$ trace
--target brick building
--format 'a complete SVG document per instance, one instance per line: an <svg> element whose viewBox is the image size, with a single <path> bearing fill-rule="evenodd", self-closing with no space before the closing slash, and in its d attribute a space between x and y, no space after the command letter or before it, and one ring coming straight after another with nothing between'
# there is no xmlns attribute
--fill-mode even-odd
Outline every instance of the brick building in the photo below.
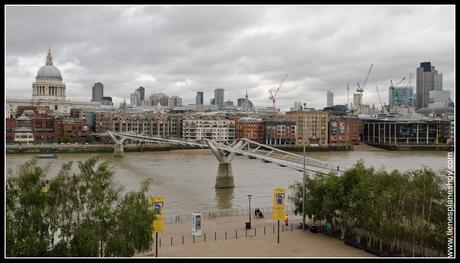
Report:
<svg viewBox="0 0 460 263"><path fill-rule="evenodd" d="M302 111L291 111L286 113L288 120L295 123L297 128L295 144L297 146L303 145L304 140L306 146L328 146L328 134L329 116L329 112L323 111L319 111L312 109L306 109ZM305 130L305 132L301 131Z"/></svg>
<svg viewBox="0 0 460 263"><path fill-rule="evenodd" d="M15 114L6 119L6 135L7 143L32 143L36 144L47 143L59 143L64 133L67 132L71 134L73 140L77 142L83 142L84 140L89 134L90 127L89 126L84 118L65 118L55 115L54 111L47 106L19 106ZM70 126L68 125L70 122L79 124ZM80 128L81 131L88 129L87 133L83 132L78 132ZM79 137L83 135L83 139Z"/></svg>
<svg viewBox="0 0 460 263"><path fill-rule="evenodd" d="M96 133L102 133L107 131L122 132L132 132L146 136L159 137L181 137L181 123L182 117L177 114L169 115L158 112L153 112L131 113L124 111L120 112L100 112L96 113Z"/></svg>
<svg viewBox="0 0 460 263"><path fill-rule="evenodd" d="M362 126L362 122L359 118L355 117L339 116L331 116L329 123L329 144L338 145L359 144L360 138L360 126Z"/></svg>
<svg viewBox="0 0 460 263"><path fill-rule="evenodd" d="M83 143L85 142L87 138L91 133L90 125L87 122L85 118L66 118L61 120L62 126L62 135L66 134L65 133L69 134L72 142Z"/></svg>
<svg viewBox="0 0 460 263"><path fill-rule="evenodd" d="M242 138L246 138L250 140L262 143L264 142L264 124L262 120L262 119L243 117L244 118L235 119L235 133L236 139Z"/></svg>
<svg viewBox="0 0 460 263"><path fill-rule="evenodd" d="M266 145L294 145L295 143L297 130L296 132L296 125L294 121L286 120L288 119L280 117L276 120L264 120L265 131L265 135L264 140Z"/></svg>

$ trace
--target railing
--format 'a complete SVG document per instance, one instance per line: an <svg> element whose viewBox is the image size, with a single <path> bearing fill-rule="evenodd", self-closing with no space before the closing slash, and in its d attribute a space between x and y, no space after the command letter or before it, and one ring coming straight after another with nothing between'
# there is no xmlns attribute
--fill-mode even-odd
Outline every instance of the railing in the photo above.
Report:
<svg viewBox="0 0 460 263"><path fill-rule="evenodd" d="M220 152L224 151L233 154L243 155L249 158L253 158L272 163L277 164L283 167L289 167L301 171L327 173L331 171L340 172L344 172L343 167L339 170L339 166L333 166L326 162L275 148L243 138L234 141L230 144L220 143L207 139L202 142L189 142L181 140L180 141L156 137L152 137L131 133L118 133L108 131L107 134L111 136L116 143L122 143L126 139L142 141L152 141L198 147L203 148L208 148L212 143ZM306 161L305 166L305 169L303 164L304 160ZM117 139L116 136L121 137L121 139ZM221 154L213 153L217 156ZM204 141L208 142L204 145Z"/></svg>
<svg viewBox="0 0 460 263"><path fill-rule="evenodd" d="M225 209L223 210L214 210L202 212L201 211L203 220L210 220L222 217L239 216L243 216L248 215L249 209ZM165 217L165 224L173 224L187 222L191 222L192 218L192 214L191 213L187 214L182 214L172 215ZM255 209L259 209L265 217L272 214L272 207L264 207L260 208L252 208L251 211L252 216L254 217ZM286 205L286 212L290 212L294 211L295 205Z"/></svg>
<svg viewBox="0 0 460 263"><path fill-rule="evenodd" d="M211 242L221 240L241 239L268 235L276 235L278 232L278 227L276 223L271 223L255 226L251 229L239 229L235 228L224 230L226 229L214 230L205 230L201 236L194 236L190 233L186 234L173 234L171 235L163 233L159 233L158 246L160 247L169 247L187 244ZM280 223L279 228L280 233L295 231L300 220L296 219L287 225ZM146 253L146 256L154 256L155 252ZM161 249L158 254L161 256Z"/></svg>

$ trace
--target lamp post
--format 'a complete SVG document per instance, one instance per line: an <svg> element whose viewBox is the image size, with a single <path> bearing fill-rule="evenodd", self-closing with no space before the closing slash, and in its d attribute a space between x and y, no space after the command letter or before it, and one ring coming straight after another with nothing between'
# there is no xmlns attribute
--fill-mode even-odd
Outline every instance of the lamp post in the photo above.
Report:
<svg viewBox="0 0 460 263"><path fill-rule="evenodd" d="M305 171L306 162L306 158L305 154L306 150L305 139L305 126L306 128L305 120L305 116L304 112L306 105L306 103L304 103L304 106L302 110L302 116L303 128L302 132L303 152L303 191L302 206L302 210L303 214L302 221L303 225L302 226L304 231L306 229L306 225L305 227L306 221L305 201L306 195L306 184L305 175L306 169Z"/></svg>
<svg viewBox="0 0 460 263"><path fill-rule="evenodd" d="M249 206L249 214L248 212L249 218L249 228L251 228L251 199L252 195L250 194L248 194Z"/></svg>

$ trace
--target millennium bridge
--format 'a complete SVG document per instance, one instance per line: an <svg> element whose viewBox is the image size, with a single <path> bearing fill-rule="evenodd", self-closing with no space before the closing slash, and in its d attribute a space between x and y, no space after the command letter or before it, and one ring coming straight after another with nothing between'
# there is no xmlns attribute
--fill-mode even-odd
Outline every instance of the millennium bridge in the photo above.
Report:
<svg viewBox="0 0 460 263"><path fill-rule="evenodd" d="M200 141L190 141L147 136L129 132L116 132L106 131L108 132L98 134L98 136L110 136L114 143L114 157L124 157L123 143L127 140L140 142L169 144L178 145L195 148L209 148L218 160L219 164L215 188L227 188L234 187L233 176L231 162L235 155L242 156L252 159L257 159L267 163L272 163L284 167L290 168L307 173L325 173L334 172L340 174L344 172L344 167L339 167L323 161L279 149L244 138L238 139L229 144L221 143L207 139Z"/></svg>

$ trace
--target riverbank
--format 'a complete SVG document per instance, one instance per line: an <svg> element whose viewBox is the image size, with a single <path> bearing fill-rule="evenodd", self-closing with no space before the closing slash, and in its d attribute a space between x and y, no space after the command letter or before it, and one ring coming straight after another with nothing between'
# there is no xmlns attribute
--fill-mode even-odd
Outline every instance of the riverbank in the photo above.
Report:
<svg viewBox="0 0 460 263"><path fill-rule="evenodd" d="M371 143L365 143L370 146L392 151L454 151L454 146L452 145L399 145L391 144Z"/></svg>
<svg viewBox="0 0 460 263"><path fill-rule="evenodd" d="M165 231L159 234L161 241L158 251L159 257L374 257L376 256L363 250L346 245L343 241L323 234L300 230L295 227L302 219L298 216L290 215L289 228L284 227L280 233L280 244L277 243L277 233L276 222L272 219L270 214L266 214L264 218L252 218L252 229L248 230L247 236L243 223L248 220L247 216L237 216L216 218L202 221L203 235L195 238L195 244L191 234L191 222L165 225ZM138 254L134 257L155 257L155 247L150 251ZM206 233L206 241L203 237ZM184 240L182 245L182 235ZM291 231L291 222L293 227Z"/></svg>
<svg viewBox="0 0 460 263"><path fill-rule="evenodd" d="M55 144L44 144L40 145L6 145L6 154L31 154L38 153L113 153L114 149L112 144L84 144L86 145L78 144ZM156 151L166 151L184 149L193 149L192 147L188 147L175 145L163 144L124 144L123 148L125 152L133 152Z"/></svg>
<svg viewBox="0 0 460 263"><path fill-rule="evenodd" d="M47 153L112 153L114 149L112 144L58 144L39 144L21 145L15 144L15 145L6 145L6 154L24 154ZM184 149L196 149L191 147L167 144L124 144L123 148L125 152L137 152L160 151L166 151ZM353 151L353 145L341 145L339 146L317 147L306 147L307 152L347 151ZM303 151L303 147L291 146L279 146L278 149L294 152L299 152Z"/></svg>
<svg viewBox="0 0 460 263"><path fill-rule="evenodd" d="M338 151L353 151L354 147L354 145L330 145L326 146L306 146L306 152L319 152ZM295 152L303 152L303 146L285 145L287 146L274 146L274 149L275 148L286 151Z"/></svg>
<svg viewBox="0 0 460 263"><path fill-rule="evenodd" d="M113 153L114 149L112 144L43 144L20 145L6 145L6 154L31 154L54 153ZM374 150L387 151L385 150L396 151L453 151L453 146L445 145L385 145L360 143L356 145L331 145L324 147L306 147L306 152L328 152L332 151L345 152L351 151ZM185 146L166 144L124 144L123 148L125 152L152 152L178 150L197 150L196 148ZM302 152L304 147L293 146L278 146L274 148L292 152Z"/></svg>

